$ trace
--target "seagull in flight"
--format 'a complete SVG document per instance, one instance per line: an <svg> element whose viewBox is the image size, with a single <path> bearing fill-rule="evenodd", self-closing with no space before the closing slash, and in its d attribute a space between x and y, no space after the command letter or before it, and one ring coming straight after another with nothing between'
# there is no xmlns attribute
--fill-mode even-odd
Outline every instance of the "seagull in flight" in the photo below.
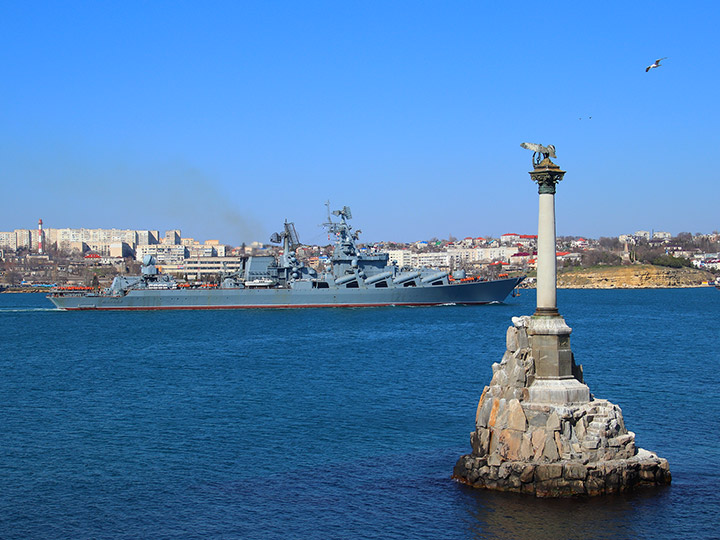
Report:
<svg viewBox="0 0 720 540"><path fill-rule="evenodd" d="M645 71L648 72L650 69L660 67L660 62L668 57L662 57L664 58L657 59L654 63L647 67Z"/></svg>

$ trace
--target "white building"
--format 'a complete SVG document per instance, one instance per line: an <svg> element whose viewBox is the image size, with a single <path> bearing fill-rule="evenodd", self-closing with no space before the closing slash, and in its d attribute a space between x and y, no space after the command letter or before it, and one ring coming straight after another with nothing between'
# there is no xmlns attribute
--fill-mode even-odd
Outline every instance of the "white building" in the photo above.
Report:
<svg viewBox="0 0 720 540"><path fill-rule="evenodd" d="M703 269L711 269L720 270L720 253L702 253L700 254L695 254L692 259L692 263L695 267Z"/></svg>
<svg viewBox="0 0 720 540"><path fill-rule="evenodd" d="M194 242L187 242L183 239L183 244L187 250L187 258L202 257L226 257L226 246L214 240L208 241L204 243Z"/></svg>
<svg viewBox="0 0 720 540"><path fill-rule="evenodd" d="M389 258L388 259L389 265L394 263L400 268L413 266L413 253L408 250L387 250L386 253L388 253Z"/></svg>
<svg viewBox="0 0 720 540"><path fill-rule="evenodd" d="M0 232L0 249L15 250L17 249L17 238L16 234L13 230L12 232Z"/></svg>
<svg viewBox="0 0 720 540"><path fill-rule="evenodd" d="M154 244L150 245L140 245L136 247L136 260L142 261L145 255L150 255L154 256L159 264L180 264L185 260L186 252L186 247L178 244Z"/></svg>
<svg viewBox="0 0 720 540"><path fill-rule="evenodd" d="M197 257L199 258L186 259L182 262L162 265L162 271L165 273L186 277L191 280L206 280L213 276L218 276L226 272L234 272L240 270L243 264L243 257Z"/></svg>
<svg viewBox="0 0 720 540"><path fill-rule="evenodd" d="M16 244L17 248L25 248L32 249L32 241L31 243L32 235L30 230L22 229L16 229L14 232L16 236Z"/></svg>
<svg viewBox="0 0 720 540"><path fill-rule="evenodd" d="M389 250L385 251L389 256L389 263L395 261L398 267L425 267L446 269L459 267L464 263L468 264L498 262L509 262L511 256L519 252L520 248L516 244L506 246L466 248L460 247L452 247L443 252L414 253L409 250Z"/></svg>
<svg viewBox="0 0 720 540"><path fill-rule="evenodd" d="M516 245L504 245L506 246L486 247L482 247L466 249L460 248L452 248L447 251L451 256L455 262L482 263L499 261L504 262L509 262L511 256L520 251L520 248Z"/></svg>
<svg viewBox="0 0 720 540"><path fill-rule="evenodd" d="M520 235L516 233L507 233L502 235L501 234L500 241L502 244L506 244L517 243L520 239Z"/></svg>
<svg viewBox="0 0 720 540"><path fill-rule="evenodd" d="M181 244L181 230L177 229L178 230L167 230L165 233L165 237L161 240L164 244L173 245L177 245Z"/></svg>
<svg viewBox="0 0 720 540"><path fill-rule="evenodd" d="M412 267L438 268L446 269L451 267L451 262L449 254L446 252L431 252L427 253L422 253L414 254Z"/></svg>

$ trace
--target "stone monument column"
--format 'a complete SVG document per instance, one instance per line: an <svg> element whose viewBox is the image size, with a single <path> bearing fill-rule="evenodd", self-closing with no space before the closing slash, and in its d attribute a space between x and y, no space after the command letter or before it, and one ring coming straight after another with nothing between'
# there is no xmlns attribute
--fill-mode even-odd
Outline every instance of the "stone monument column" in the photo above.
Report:
<svg viewBox="0 0 720 540"><path fill-rule="evenodd" d="M565 172L547 158L535 166L535 170L530 173L532 180L538 184L539 201L538 230L537 279L537 304L536 315L557 315L556 284L556 240L555 217L555 202L556 184L563 179Z"/></svg>
<svg viewBox="0 0 720 540"><path fill-rule="evenodd" d="M549 159L555 157L555 147L522 142L521 147L534 151L531 177L538 185L539 196L537 288L537 306L533 316L513 317L506 334L507 348L501 361L492 365L492 378L489 385L484 387L476 411L475 429L470 436L472 453L460 457L453 470L453 478L474 487L532 494L541 497L595 496L629 490L636 486L670 484L671 476L667 461L653 453L635 446L635 435L625 427L621 409L608 401L594 398L583 381L582 366L576 364L570 346L571 331L558 311L556 297L556 246L554 197L557 185L565 173Z"/></svg>
<svg viewBox="0 0 720 540"><path fill-rule="evenodd" d="M528 324L528 334L533 336L532 349L536 364L536 378L529 388L529 402L560 404L579 403L589 402L590 397L589 388L581 382L582 378L579 367L575 367L570 346L570 338L571 330L559 314L557 307L556 278L556 251L555 200L556 186L563 178L565 173L546 154L543 160L534 160L534 170L530 172L531 179L538 184L539 202L538 231L537 280L537 301L536 310Z"/></svg>

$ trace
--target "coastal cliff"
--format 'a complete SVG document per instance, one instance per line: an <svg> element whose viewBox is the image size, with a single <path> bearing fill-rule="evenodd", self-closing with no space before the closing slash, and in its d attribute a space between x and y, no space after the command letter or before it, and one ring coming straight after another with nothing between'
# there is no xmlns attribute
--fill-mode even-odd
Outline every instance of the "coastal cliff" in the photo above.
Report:
<svg viewBox="0 0 720 540"><path fill-rule="evenodd" d="M714 276L709 272L694 268L672 268L650 265L629 265L625 266L580 268L559 271L557 277L557 288L586 289L635 288L671 288L694 287L702 286L703 282L714 281Z"/></svg>

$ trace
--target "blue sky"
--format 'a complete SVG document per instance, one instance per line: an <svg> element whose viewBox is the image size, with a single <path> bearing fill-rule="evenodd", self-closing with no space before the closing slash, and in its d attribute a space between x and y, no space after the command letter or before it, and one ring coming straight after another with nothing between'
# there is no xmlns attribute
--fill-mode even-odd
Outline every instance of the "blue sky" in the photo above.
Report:
<svg viewBox="0 0 720 540"><path fill-rule="evenodd" d="M719 127L717 50L720 6L717 2L546 3L470 2L4 2L0 37L0 230L34 227L41 216L48 227L182 228L183 235L229 243L263 241L287 219L295 222L301 239L309 244L328 241L321 228L327 199L333 207L350 206L363 241L410 241L435 237L496 236L508 232L537 232L537 191L529 178L532 154L518 145L524 141L556 145L559 165L568 171L556 198L558 235L612 236L637 230L708 232L720 229ZM659 57L668 57L660 68L645 72L645 67Z"/></svg>

